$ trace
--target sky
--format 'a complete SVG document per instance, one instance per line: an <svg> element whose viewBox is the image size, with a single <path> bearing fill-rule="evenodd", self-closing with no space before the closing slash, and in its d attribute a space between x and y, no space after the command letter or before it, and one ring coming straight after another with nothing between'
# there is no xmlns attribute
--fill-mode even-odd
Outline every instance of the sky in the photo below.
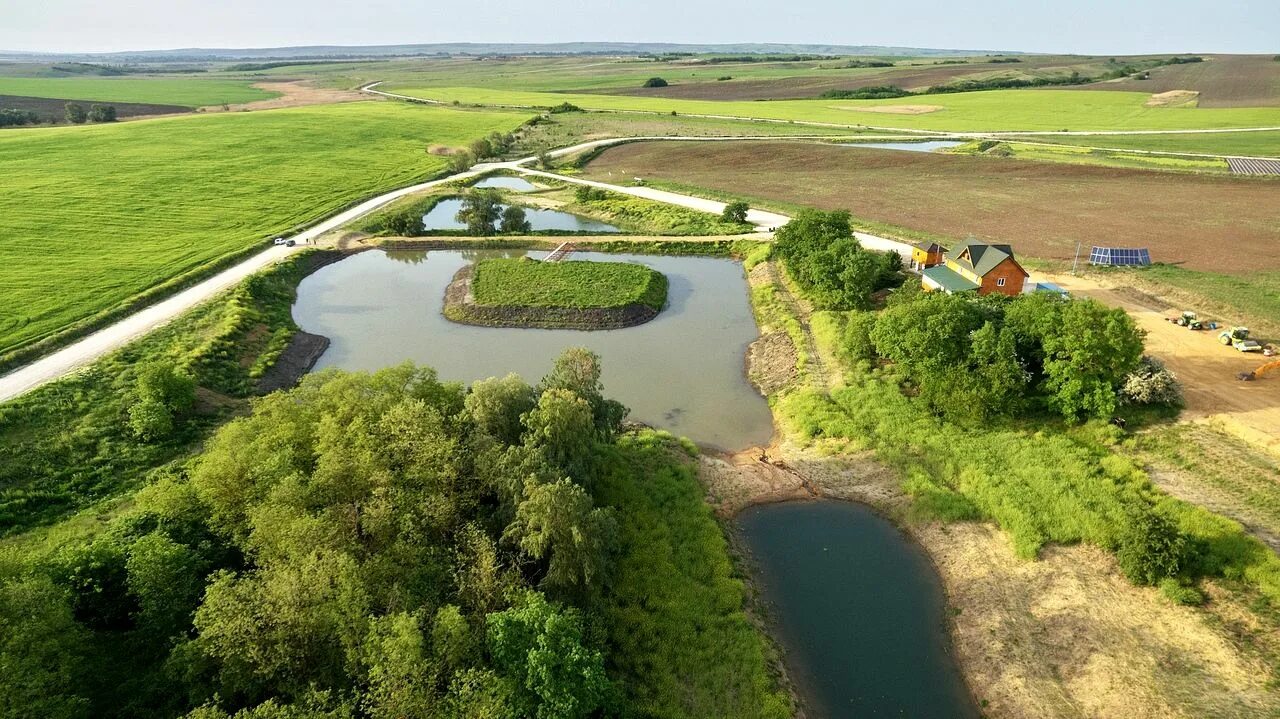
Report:
<svg viewBox="0 0 1280 719"><path fill-rule="evenodd" d="M159 49L269 47L330 44L361 45L449 42L545 42L600 41L706 43L759 42L811 43L1100 54L1187 52L1280 53L1280 0L981 0L958 4L951 0L643 0L206 0L0 0L0 50L75 52Z"/></svg>

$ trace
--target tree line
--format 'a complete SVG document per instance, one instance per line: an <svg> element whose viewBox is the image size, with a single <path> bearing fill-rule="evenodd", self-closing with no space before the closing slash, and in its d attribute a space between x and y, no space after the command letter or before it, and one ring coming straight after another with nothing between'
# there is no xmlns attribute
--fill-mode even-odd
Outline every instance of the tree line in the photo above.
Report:
<svg viewBox="0 0 1280 719"><path fill-rule="evenodd" d="M613 511L596 505L592 491L627 410L601 394L599 358L579 348L567 351L536 387L511 376L463 385L438 381L434 371L407 365L371 374L321 373L307 377L298 389L260 399L249 414L222 427L199 457L163 473L94 539L66 547L32 564L0 557L0 712L7 716L188 716L197 719L272 717L491 717L565 719L621 713L620 689L611 678L596 606L611 573L618 525ZM176 393L168 377L150 377L138 404Z"/></svg>

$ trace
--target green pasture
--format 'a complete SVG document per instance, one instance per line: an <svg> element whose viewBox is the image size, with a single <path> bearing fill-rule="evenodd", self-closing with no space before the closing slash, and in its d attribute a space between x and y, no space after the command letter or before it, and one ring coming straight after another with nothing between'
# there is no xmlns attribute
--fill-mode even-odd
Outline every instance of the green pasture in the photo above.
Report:
<svg viewBox="0 0 1280 719"><path fill-rule="evenodd" d="M433 88L390 86L394 92L415 97L466 104L547 107L569 102L587 109L709 115L940 131L1151 130L1208 129L1251 127L1280 127L1280 108L1145 108L1148 95L1143 93L1032 89L991 91L877 100L703 101L604 95L526 92L461 87ZM935 106L943 109L916 115L867 110L874 107Z"/></svg>
<svg viewBox="0 0 1280 719"><path fill-rule="evenodd" d="M0 77L0 95L69 99L102 102L165 104L193 107L242 103L273 98L279 94L252 87L249 80L207 79L192 77L170 78L103 77L38 78L28 77Z"/></svg>
<svg viewBox="0 0 1280 719"><path fill-rule="evenodd" d="M1034 144L1010 142L1001 144L999 149L1003 156L1019 159L1124 168L1223 173L1229 173L1230 169L1226 160L1220 158L1138 154L1130 152L1118 152L1086 146ZM983 154L981 141L973 141L963 146L951 149L949 153L976 155Z"/></svg>
<svg viewBox="0 0 1280 719"><path fill-rule="evenodd" d="M485 306L518 307L608 308L639 304L660 310L666 301L667 281L662 274L645 266L631 263L574 261L558 263L548 263L521 259L487 259L477 264L472 289L477 303Z"/></svg>
<svg viewBox="0 0 1280 719"><path fill-rule="evenodd" d="M461 145L491 132L515 129L526 117L513 113L470 112L397 103L368 102L265 112L183 116L122 124L0 132L0 168L6 188L0 195L0 282L6 300L0 307L0 360L8 353L121 308L164 285L191 276L265 242L271 236L310 223L362 199L434 175L445 168L446 159L426 152L430 144Z"/></svg>
<svg viewBox="0 0 1280 719"><path fill-rule="evenodd" d="M1058 144L1122 149L1232 155L1280 157L1280 130L1268 131L1180 134L1070 136L1033 136L1025 139Z"/></svg>

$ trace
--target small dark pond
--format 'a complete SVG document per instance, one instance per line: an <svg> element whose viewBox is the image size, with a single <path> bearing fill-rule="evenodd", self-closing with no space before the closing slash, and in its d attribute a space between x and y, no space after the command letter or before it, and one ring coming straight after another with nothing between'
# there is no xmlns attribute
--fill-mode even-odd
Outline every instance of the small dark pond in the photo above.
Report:
<svg viewBox="0 0 1280 719"><path fill-rule="evenodd" d="M535 185L524 179L519 177L503 176L490 176L474 184L473 187L478 188L493 188L502 189L520 192L528 192L536 189Z"/></svg>
<svg viewBox="0 0 1280 719"><path fill-rule="evenodd" d="M525 214L534 231L551 230L598 233L616 233L621 231L617 226L556 210L525 207ZM458 198L451 198L439 201L423 218L424 230L461 230L466 228L465 223L456 221L456 215L462 204L462 200Z"/></svg>
<svg viewBox="0 0 1280 719"><path fill-rule="evenodd" d="M641 263L663 273L669 280L668 305L657 318L641 326L609 331L583 331L477 327L449 322L441 313L444 290L458 269L483 257L522 255L526 252L472 251L386 252L370 250L321 269L301 282L292 314L301 328L330 338L331 344L316 366L371 371L410 360L436 368L443 379L469 381L515 372L533 383L549 371L555 358L567 347L586 346L602 356L605 393L632 408L632 418L728 451L766 444L772 435L772 417L767 403L744 376L746 347L759 336L741 264L726 259L575 253L573 259ZM540 258L545 252L528 252Z"/></svg>
<svg viewBox="0 0 1280 719"><path fill-rule="evenodd" d="M813 717L838 719L857 717L909 717L913 719L975 719L979 716L949 649L944 595L935 570L921 549L909 541L893 524L860 505L835 500L767 505L745 510L736 520L756 562L758 584L777 622L776 637L787 652L787 665Z"/></svg>

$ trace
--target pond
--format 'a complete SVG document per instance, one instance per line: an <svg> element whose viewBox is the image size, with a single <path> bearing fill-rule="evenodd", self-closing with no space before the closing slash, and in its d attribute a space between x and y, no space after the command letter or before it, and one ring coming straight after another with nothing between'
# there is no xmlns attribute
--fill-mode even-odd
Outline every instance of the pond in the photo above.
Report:
<svg viewBox="0 0 1280 719"><path fill-rule="evenodd" d="M526 217L534 231L544 231L549 230L594 233L616 233L621 231L617 226L556 210L525 207ZM450 198L439 201L422 219L425 230L459 230L466 229L466 224L456 220L456 215L462 204L461 198Z"/></svg>
<svg viewBox="0 0 1280 719"><path fill-rule="evenodd" d="M961 141L937 140L936 141L904 142L860 143L846 143L841 146L852 147L886 149L920 152L932 152L937 150L960 146L965 143Z"/></svg>
<svg viewBox="0 0 1280 719"><path fill-rule="evenodd" d="M787 652L787 667L812 716L836 719L847 717L911 717L915 719L975 719L979 716L949 649L944 595L934 569L922 550L907 539L894 525L863 506L836 500L766 505L745 510L736 520L755 561L759 588L777 620L776 637Z"/></svg>
<svg viewBox="0 0 1280 719"><path fill-rule="evenodd" d="M410 360L436 368L442 379L468 381L515 372L533 383L549 371L555 358L567 347L585 346L602 356L605 393L632 408L631 418L720 449L735 450L768 443L772 433L772 417L767 403L744 376L746 347L758 337L741 263L726 259L574 253L573 259L642 263L665 274L669 280L668 305L656 319L637 327L606 331L547 330L476 327L449 322L441 313L444 289L458 269L483 257L528 255L541 258L544 252L456 251L400 252L367 251L321 269L301 282L293 312L299 327L330 338L331 344L316 366L370 371Z"/></svg>
<svg viewBox="0 0 1280 719"><path fill-rule="evenodd" d="M490 176L473 185L476 188L493 188L502 189L520 192L527 192L535 190L536 186L524 179L519 177L503 176Z"/></svg>

